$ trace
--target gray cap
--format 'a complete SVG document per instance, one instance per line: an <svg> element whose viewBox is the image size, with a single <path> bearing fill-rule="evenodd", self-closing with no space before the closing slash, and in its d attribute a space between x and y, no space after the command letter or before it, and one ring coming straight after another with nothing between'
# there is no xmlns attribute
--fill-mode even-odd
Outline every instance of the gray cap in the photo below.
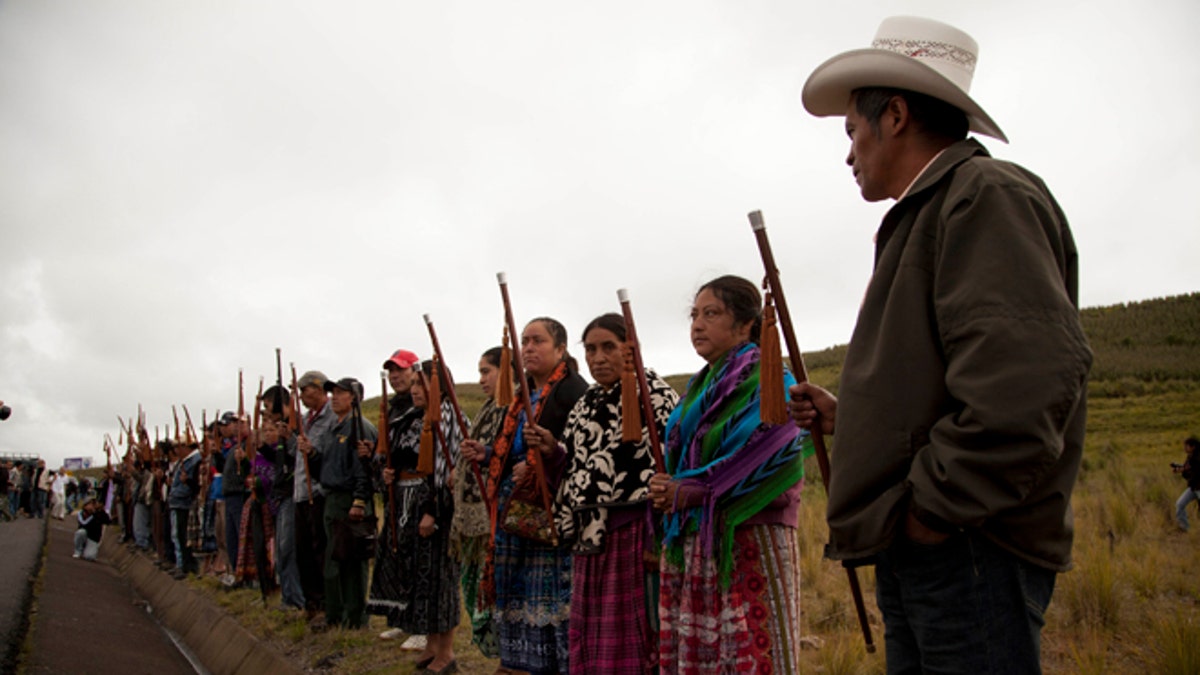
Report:
<svg viewBox="0 0 1200 675"><path fill-rule="evenodd" d="M320 371L312 370L306 372L299 378L297 383L300 388L312 385L324 389L329 379L325 374Z"/></svg>

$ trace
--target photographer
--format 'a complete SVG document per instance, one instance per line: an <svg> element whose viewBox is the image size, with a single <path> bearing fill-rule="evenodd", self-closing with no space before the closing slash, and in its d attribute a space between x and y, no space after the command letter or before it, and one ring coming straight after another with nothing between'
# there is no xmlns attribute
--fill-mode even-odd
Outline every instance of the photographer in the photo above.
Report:
<svg viewBox="0 0 1200 675"><path fill-rule="evenodd" d="M1176 502L1176 520L1181 531L1185 532L1189 531L1189 523L1186 512L1187 506L1193 501L1200 501L1200 439L1193 435L1183 442L1187 456L1183 464L1172 463L1171 466L1174 472L1180 473L1187 482L1187 487Z"/></svg>

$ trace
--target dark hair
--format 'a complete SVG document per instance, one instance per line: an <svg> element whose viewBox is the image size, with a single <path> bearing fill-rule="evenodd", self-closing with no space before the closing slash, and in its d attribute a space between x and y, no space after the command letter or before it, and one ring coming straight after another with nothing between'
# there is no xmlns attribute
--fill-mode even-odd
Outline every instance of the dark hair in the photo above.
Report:
<svg viewBox="0 0 1200 675"><path fill-rule="evenodd" d="M622 315L610 312L597 317L587 324L582 334L582 340L586 340L588 333L597 328L607 330L617 336L620 341L624 342L627 338L626 328L624 319Z"/></svg>
<svg viewBox="0 0 1200 675"><path fill-rule="evenodd" d="M170 455L175 449L175 443L169 439L165 439L157 442L156 449L166 455Z"/></svg>
<svg viewBox="0 0 1200 675"><path fill-rule="evenodd" d="M449 390L453 385L453 378L447 366L443 363L439 363L438 374L440 392L442 400L447 400L449 395ZM426 360L420 363L420 367L421 371L427 378L432 376L433 368L433 364L432 360Z"/></svg>
<svg viewBox="0 0 1200 675"><path fill-rule="evenodd" d="M481 355L481 359L486 361L498 370L501 366L500 362L503 351L502 346L496 346L487 350ZM509 362L510 367L514 380L516 376L516 363Z"/></svg>
<svg viewBox="0 0 1200 675"><path fill-rule="evenodd" d="M503 350L501 346L495 346L485 351L481 356L481 360L485 360L494 367L499 368L500 366L500 360Z"/></svg>
<svg viewBox="0 0 1200 675"><path fill-rule="evenodd" d="M725 275L707 282L698 289L696 295L707 289L713 293L733 316L736 324L750 324L750 340L757 344L760 339L762 323L761 311L762 301L758 288L755 284L744 278L733 275Z"/></svg>
<svg viewBox="0 0 1200 675"><path fill-rule="evenodd" d="M969 128L969 122L966 114L960 109L935 97L904 89L877 87L866 87L853 90L856 111L866 119L876 137L880 136L880 121L891 99L898 96L905 100L911 121L919 130L928 135L953 141L965 139Z"/></svg>
<svg viewBox="0 0 1200 675"><path fill-rule="evenodd" d="M1193 435L1184 440L1185 446L1189 447L1194 451L1200 448L1200 439Z"/></svg>
<svg viewBox="0 0 1200 675"><path fill-rule="evenodd" d="M562 346L564 349L564 355L562 360L566 362L568 370L578 373L578 363L575 358L571 356L567 350L567 332L565 326L560 322L552 318L543 316L532 319L525 325L528 326L536 322L540 322L552 338L554 347Z"/></svg>
<svg viewBox="0 0 1200 675"><path fill-rule="evenodd" d="M282 414L291 401L290 393L281 385L275 384L265 390L260 400L268 405L268 410L273 413L278 414Z"/></svg>

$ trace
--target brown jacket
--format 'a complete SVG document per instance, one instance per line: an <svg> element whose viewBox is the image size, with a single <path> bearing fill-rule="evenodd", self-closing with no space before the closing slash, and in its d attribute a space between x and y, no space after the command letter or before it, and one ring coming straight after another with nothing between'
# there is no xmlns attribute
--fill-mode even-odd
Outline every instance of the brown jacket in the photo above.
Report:
<svg viewBox="0 0 1200 675"><path fill-rule="evenodd" d="M1069 500L1079 469L1084 434L1086 381L1092 358L1077 313L1077 252L1064 214L1040 179L1016 165L995 160L973 139L948 147L885 216L877 235L875 267L849 347L841 379L828 508L831 540L826 554L835 559L867 561L900 534L908 507L951 528L977 528L1012 553L1036 564L1060 571L1069 568L1073 529Z"/></svg>

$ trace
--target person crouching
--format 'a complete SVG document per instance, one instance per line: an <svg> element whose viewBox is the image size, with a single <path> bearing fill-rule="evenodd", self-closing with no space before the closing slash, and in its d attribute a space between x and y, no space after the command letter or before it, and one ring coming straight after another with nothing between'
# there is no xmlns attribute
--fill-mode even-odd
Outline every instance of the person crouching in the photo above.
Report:
<svg viewBox="0 0 1200 675"><path fill-rule="evenodd" d="M97 557L104 526L111 522L107 513L100 505L99 501L93 498L87 501L77 515L78 527L74 536L74 546L75 550L73 557L90 561L94 561Z"/></svg>

